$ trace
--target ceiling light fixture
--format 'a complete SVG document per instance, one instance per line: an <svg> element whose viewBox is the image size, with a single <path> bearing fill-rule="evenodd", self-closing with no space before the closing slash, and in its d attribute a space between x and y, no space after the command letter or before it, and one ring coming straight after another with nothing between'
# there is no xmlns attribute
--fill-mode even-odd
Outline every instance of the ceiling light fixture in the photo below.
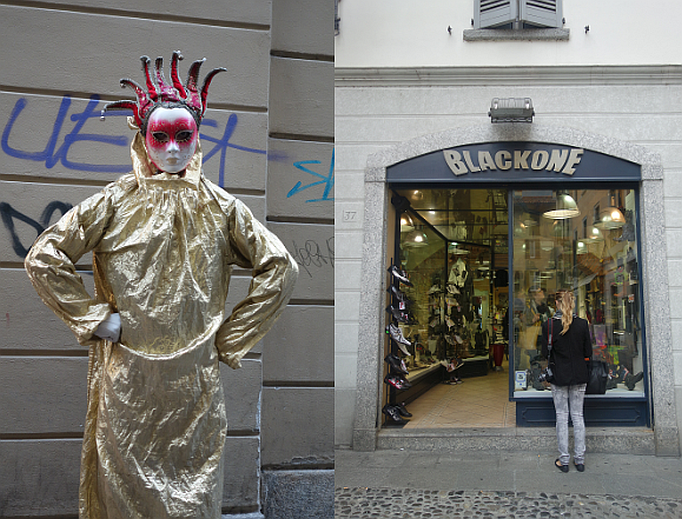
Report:
<svg viewBox="0 0 682 519"><path fill-rule="evenodd" d="M414 230L415 226L413 220L409 214L407 213L403 213L400 218L401 233L402 232L406 232Z"/></svg>
<svg viewBox="0 0 682 519"><path fill-rule="evenodd" d="M554 209L542 213L544 218L559 220L560 219L568 219L580 216L580 210L578 209L576 201L566 192L557 192L556 204Z"/></svg>
<svg viewBox="0 0 682 519"><path fill-rule="evenodd" d="M415 229L408 234L404 242L404 246L409 247L424 247L429 245L428 236L420 229Z"/></svg>
<svg viewBox="0 0 682 519"><path fill-rule="evenodd" d="M620 228L625 225L626 221L621 211L615 206L615 196L611 195L611 206L600 212L599 217L599 221L594 225L602 229L611 230Z"/></svg>

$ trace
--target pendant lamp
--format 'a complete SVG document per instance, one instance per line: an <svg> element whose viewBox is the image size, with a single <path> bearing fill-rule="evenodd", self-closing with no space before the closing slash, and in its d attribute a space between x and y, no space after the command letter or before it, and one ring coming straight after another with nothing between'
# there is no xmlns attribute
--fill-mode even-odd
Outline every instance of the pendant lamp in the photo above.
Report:
<svg viewBox="0 0 682 519"><path fill-rule="evenodd" d="M413 231L409 232L404 241L403 244L406 247L423 247L429 245L428 236L420 229L414 229Z"/></svg>
<svg viewBox="0 0 682 519"><path fill-rule="evenodd" d="M400 222L401 232L413 231L415 227L413 220L409 214L406 212L400 216Z"/></svg>
<svg viewBox="0 0 682 519"><path fill-rule="evenodd" d="M556 204L554 209L544 212L543 217L557 220L568 219L580 216L580 212L574 199L567 192L557 192Z"/></svg>
<svg viewBox="0 0 682 519"><path fill-rule="evenodd" d="M615 205L615 197L611 195L611 206L600 212L599 221L595 223L595 226L607 230L611 230L621 228L626 222L626 221L622 213Z"/></svg>

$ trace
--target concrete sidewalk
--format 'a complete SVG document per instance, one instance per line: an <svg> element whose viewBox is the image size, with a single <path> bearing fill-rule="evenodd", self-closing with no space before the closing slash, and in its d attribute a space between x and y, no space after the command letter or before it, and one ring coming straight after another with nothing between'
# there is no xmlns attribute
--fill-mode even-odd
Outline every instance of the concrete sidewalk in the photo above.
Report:
<svg viewBox="0 0 682 519"><path fill-rule="evenodd" d="M384 518L415 518L488 517L503 518L550 517L600 517L682 518L682 459L635 455L587 453L585 472L579 473L572 464L569 473L562 473L553 466L556 454L552 452L479 452L388 451L360 452L338 450L335 458L336 519L364 517Z"/></svg>

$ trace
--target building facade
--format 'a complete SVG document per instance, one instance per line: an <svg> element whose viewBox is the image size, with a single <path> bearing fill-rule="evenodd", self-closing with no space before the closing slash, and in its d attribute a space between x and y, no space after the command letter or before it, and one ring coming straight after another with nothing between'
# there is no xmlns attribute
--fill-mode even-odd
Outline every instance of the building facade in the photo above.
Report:
<svg viewBox="0 0 682 519"><path fill-rule="evenodd" d="M682 88L678 33L653 10L645 12L613 2L475 2L437 2L422 10L401 1L387 10L374 1L360 5L338 3L339 31L336 37L336 151L341 195L336 200L337 273L336 280L336 447L363 450L381 448L554 449L553 410L550 393L538 377L543 366L538 339L541 321L552 313L557 292L568 288L576 293L576 313L590 322L594 358L606 361L612 374L605 394L587 396L588 451L633 452L680 456L681 348L676 342L679 247L676 207L682 192L676 187L681 168L680 111L672 107ZM408 421L395 413L402 403L414 416ZM680 10L670 2L656 2L656 9Z"/></svg>
<svg viewBox="0 0 682 519"><path fill-rule="evenodd" d="M129 147L133 134L115 111L101 123L98 115L104 103L134 95L118 87L120 77L144 83L139 58L143 54L169 62L173 51L182 50L180 73L183 79L192 60L206 58L205 68L226 67L229 71L215 78L201 131L205 176L245 202L257 217L282 239L299 264L301 273L293 298L274 328L244 360L240 371L221 366L228 410L223 513L231 517L331 517L333 493L333 317L333 68L332 3L283 1L164 3L118 1L105 4L85 0L65 5L53 1L33 7L11 2L2 6L4 56L0 94L2 141L0 156L0 290L4 320L0 340L0 517L77 517L80 454L85 412L88 351L79 346L69 330L41 303L22 268L23 258L38 234L70 208L131 169ZM252 272L235 270L225 314L247 293ZM90 258L85 258L77 265L87 287L92 288Z"/></svg>

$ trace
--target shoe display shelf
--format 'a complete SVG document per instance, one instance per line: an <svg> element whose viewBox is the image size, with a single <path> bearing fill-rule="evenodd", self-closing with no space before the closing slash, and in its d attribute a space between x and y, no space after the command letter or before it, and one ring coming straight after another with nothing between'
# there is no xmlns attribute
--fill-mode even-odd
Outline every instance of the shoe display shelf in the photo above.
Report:
<svg viewBox="0 0 682 519"><path fill-rule="evenodd" d="M408 310L411 302L401 287L411 287L412 285L406 272L393 263L388 269L388 291L390 298L390 303L386 309L388 316L388 324L386 328L387 354L384 359L385 365L385 373L384 382L386 394L384 399L386 403L382 408L383 426L388 427L402 427L409 422L405 418L412 415L407 411L402 395L413 387L407 377L409 373L405 360L415 355L415 345L403 335L403 331L400 325L410 323L413 319Z"/></svg>
<svg viewBox="0 0 682 519"><path fill-rule="evenodd" d="M399 277L395 275L394 267L389 267L389 287L387 291L390 296L388 315L390 322L387 328L388 342L388 351L404 359L408 364L409 374L404 375L410 385L402 388L386 387L385 402L391 405L395 405L399 402L408 404L441 382L444 376L442 366L429 350L428 344L423 341L419 333L405 337L402 330L409 330L413 331L419 328L413 309L417 307L426 308L425 302L418 298L435 298L442 294L442 288L437 295L434 290L428 295L422 283L416 282L403 271L398 269ZM406 302L405 307L407 322L400 322L397 313L400 309L400 302ZM391 329L400 331L400 335L388 333ZM394 425L391 420L387 420L384 425ZM387 360L387 373L392 372ZM419 322L426 323L423 314ZM408 280L410 284L405 284L402 280ZM428 350L430 355L425 354Z"/></svg>

